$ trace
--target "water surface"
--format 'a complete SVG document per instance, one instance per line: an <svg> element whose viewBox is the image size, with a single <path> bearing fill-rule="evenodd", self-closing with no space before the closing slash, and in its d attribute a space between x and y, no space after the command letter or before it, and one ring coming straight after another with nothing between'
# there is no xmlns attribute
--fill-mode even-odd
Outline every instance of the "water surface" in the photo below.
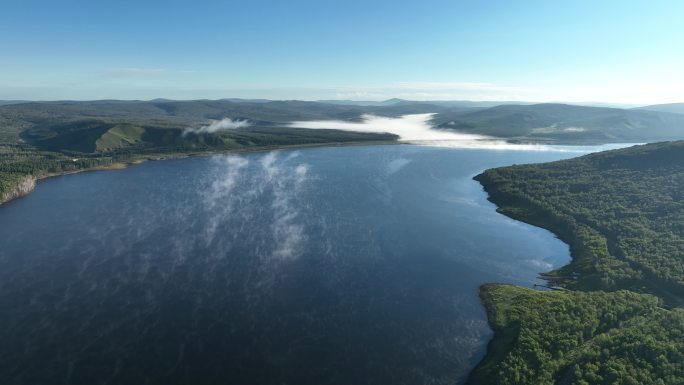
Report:
<svg viewBox="0 0 684 385"><path fill-rule="evenodd" d="M452 384L461 382L484 353L490 334L476 288L484 282L506 282L525 285L535 283L537 274L568 262L568 247L548 232L498 215L473 176L487 168L517 163L540 162L576 156L577 152L476 150L398 145L315 149L151 162L125 169L72 175L45 180L32 195L0 207L0 383L7 384Z"/></svg>

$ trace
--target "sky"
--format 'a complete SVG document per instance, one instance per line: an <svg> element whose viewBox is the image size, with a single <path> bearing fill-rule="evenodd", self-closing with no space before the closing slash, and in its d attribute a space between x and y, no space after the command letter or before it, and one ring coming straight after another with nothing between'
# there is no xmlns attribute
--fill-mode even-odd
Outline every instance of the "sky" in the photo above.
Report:
<svg viewBox="0 0 684 385"><path fill-rule="evenodd" d="M0 100L123 99L213 99L228 98L385 100L393 97L420 100L483 100L593 102L636 104L684 102L684 0L516 1L366 0L266 1L88 0L0 0Z"/></svg>

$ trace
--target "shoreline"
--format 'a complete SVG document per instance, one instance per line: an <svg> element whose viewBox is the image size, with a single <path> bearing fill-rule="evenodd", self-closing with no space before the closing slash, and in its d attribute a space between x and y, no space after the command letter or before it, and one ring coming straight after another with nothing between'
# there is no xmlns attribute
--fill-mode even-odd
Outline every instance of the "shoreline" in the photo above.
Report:
<svg viewBox="0 0 684 385"><path fill-rule="evenodd" d="M42 181L50 178L86 172L124 169L131 165L139 164L148 161L154 161L229 154L237 154L306 148L335 147L380 145L413 145L420 146L425 144L418 141L390 140L380 140L376 141L337 142L323 143L316 143L268 146L248 148L202 151L194 152L158 153L140 154L132 155L130 159L116 162L109 165L36 175L27 174L23 180L30 180L31 188L21 188L21 182L11 191L0 197L0 206L29 195L38 185ZM607 143L596 143L592 142L572 143L540 141L524 142L531 145L568 146L583 146L602 145ZM523 143L513 138L501 139L513 145ZM544 227L528 221L502 213L512 218L538 227ZM467 150L476 148L462 147ZM501 212L499 207L497 204L497 212ZM472 179L477 180L481 174ZM489 193L485 187L485 192ZM570 243L561 238L566 243ZM555 231L549 230L555 234Z"/></svg>
<svg viewBox="0 0 684 385"><path fill-rule="evenodd" d="M577 255L582 245L571 237L568 230L563 229L559 222L563 219L556 218L536 207L530 202L526 205L521 202L522 198L509 193L498 190L496 184L487 177L486 170L472 178L480 184L487 196L487 200L495 205L497 212L514 220L547 230L569 246L570 260L567 264L547 272L538 273L540 279L546 280L549 285L554 284L568 290L575 282L571 282L558 276L573 268L575 263L582 257ZM490 366L500 361L500 356L509 352L504 347L511 343L513 336L497 327L494 321L496 308L493 303L487 299L487 292L493 288L500 286L517 286L507 283L484 283L478 287L478 295L481 305L484 307L488 325L494 334L486 346L485 355L470 372L465 381L466 385L483 383Z"/></svg>
<svg viewBox="0 0 684 385"><path fill-rule="evenodd" d="M549 231L560 240L569 246L570 260L567 264L547 272L538 273L539 278L546 281L550 287L574 291L595 290L589 287L578 288L580 284L572 272L585 270L581 266L594 258L591 253L577 236L573 233L573 229L568 224L568 219L554 214L545 210L524 197L505 191L491 179L486 170L472 178L479 183L487 195L487 200L496 206L496 212L506 216L511 219ZM489 327L494 333L487 345L485 354L481 361L472 369L466 380L465 384L477 384L486 379L486 373L491 366L499 362L502 354L506 354L511 350L504 347L511 343L513 336L505 330L500 330L495 323L496 309L495 303L487 299L487 293L494 288L502 286L525 287L506 283L486 283L479 286L478 293L481 303L485 310ZM591 272L583 271L583 275L590 276Z"/></svg>
<svg viewBox="0 0 684 385"><path fill-rule="evenodd" d="M36 175L27 174L14 188L14 190L7 192L4 196L0 198L0 207L6 204L27 196L31 194L38 186L43 181L51 178L87 172L105 171L112 170L120 170L125 169L132 165L142 164L148 161L159 161L197 157L205 157L219 155L240 154L266 152L282 150L290 150L310 148L335 147L383 145L410 144L398 141L364 141L360 142L341 142L306 144L298 144L283 146L267 146L255 148L249 148L228 150L189 152L140 154L131 156L128 160L115 162L109 165L105 165L81 169ZM24 183L28 183L28 186L23 186Z"/></svg>
<svg viewBox="0 0 684 385"><path fill-rule="evenodd" d="M560 240L569 246L570 262L565 265L551 271L539 273L539 278L547 281L551 286L552 282L568 290L568 282L559 280L557 274L570 268L577 259L578 243L573 241L571 236L562 228L548 221L549 215L545 221L540 209L531 204L525 205L520 202L521 198L504 192L498 189L495 183L487 178L486 170L471 179L478 182L487 195L487 200L496 206L496 212L514 220L549 231ZM487 344L484 356L470 372L466 378L465 385L484 384L488 380L487 375L497 363L501 361L501 355L509 352L505 347L511 343L514 336L504 330L500 330L495 323L496 309L493 303L487 297L488 290L498 286L516 286L508 283L495 283L484 283L478 287L478 296L487 316L487 324L494 334Z"/></svg>
<svg viewBox="0 0 684 385"><path fill-rule="evenodd" d="M561 267L545 272L538 273L539 277L552 286L559 286L566 289L575 289L577 282L562 275L569 272L568 270L573 269L577 263L586 257L582 244L572 234L572 230L564 227L566 218L558 217L538 207L532 201L525 201L522 197L497 189L496 183L490 180L485 171L472 178L479 183L487 195L487 200L496 206L496 212L514 220L549 231L561 241L569 246L570 261Z"/></svg>
<svg viewBox="0 0 684 385"><path fill-rule="evenodd" d="M564 265L538 275L553 289L561 289L564 294L530 289L529 293L538 299L566 296L581 300L572 304L579 307L588 306L594 313L613 316L615 301L621 301L622 306L642 305L645 298L650 298L660 311L680 314L684 299L679 283L670 281L641 265L638 260L628 260L619 243L618 229L608 227L600 219L583 217L580 209L570 203L585 202L575 196L599 187L605 187L609 192L597 190L610 200L621 194L634 194L631 199L645 200L662 191L663 180L676 180L675 175L681 175L680 160L682 141L653 143L636 148L612 151L610 155L587 155L587 160L564 160L562 167L535 168L534 166L502 167L503 171L489 169L473 177L487 194L487 200L495 205L497 212L515 220L550 231L560 240L568 245L571 259ZM477 363L466 380L466 384L488 383L500 376L515 374L529 367L549 375L565 376L567 367L545 367L540 362L525 358L533 349L518 340L523 325L526 338L534 337L538 341L565 335L566 325L575 324L574 334L580 339L578 345L567 345L563 349L574 354L590 347L595 337L608 334L610 330L629 330L628 316L621 315L611 322L600 321L607 330L591 329L588 333L581 328L587 326L580 313L570 313L564 317L546 313L556 307L544 308L545 303L532 303L540 307L521 310L520 296L506 296L501 293L519 293L527 287L502 283L485 283L478 288L480 301L485 310L489 327L494 333L487 346L484 357ZM656 209L617 203L620 209L640 218L648 218L649 210ZM658 330L667 330L668 325L681 329L682 322L669 320L664 325L658 317L642 320ZM660 235L650 237L648 221L632 237L638 237L646 242L661 242ZM630 179L640 181L621 190L614 188L623 181L624 173L614 172L625 169L631 170ZM634 352L627 341L610 341L609 346L617 352ZM555 193L542 189L526 189L527 176L532 182L547 183L547 189L559 188L561 192ZM569 172L591 181L581 187L579 192L572 190L574 179L566 177ZM663 332L654 346L669 346L673 337ZM636 365L641 356L622 357L631 364ZM559 356L548 357L548 362L565 365ZM634 272L609 275L624 266ZM550 318L556 321L552 329L543 329ZM530 325L520 324L525 316L533 317ZM657 376L659 372L647 367L646 375ZM642 179L645 173L654 177L653 181ZM501 364L511 356L510 366ZM558 202L563 199L568 200L567 207ZM650 364L666 365L655 361L646 361ZM619 293L628 293L629 297L621 298ZM547 347L542 353L554 351ZM576 361L575 365L583 366L581 361ZM623 263L616 266L613 261Z"/></svg>
<svg viewBox="0 0 684 385"><path fill-rule="evenodd" d="M488 326L493 331L493 336L488 342L486 346L485 354L482 358L468 374L464 383L466 385L473 385L482 384L487 380L486 376L487 368L493 364L498 363L500 354L508 352L508 349L504 350L500 348L511 342L513 336L507 335L504 330L500 330L494 322L496 308L493 302L489 301L486 295L488 290L500 286L515 286L515 285L503 283L484 283L478 287L478 295L481 304L485 310Z"/></svg>

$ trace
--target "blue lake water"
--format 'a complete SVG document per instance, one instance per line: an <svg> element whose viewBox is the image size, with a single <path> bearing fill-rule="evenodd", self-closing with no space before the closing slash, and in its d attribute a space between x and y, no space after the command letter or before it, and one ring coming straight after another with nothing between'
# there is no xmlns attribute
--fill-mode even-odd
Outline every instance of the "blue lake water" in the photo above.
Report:
<svg viewBox="0 0 684 385"><path fill-rule="evenodd" d="M472 177L487 168L511 164L549 161L580 155L576 152L457 149L397 145L393 146L337 147L151 162L120 170L76 174L46 180L30 195L0 208L0 384L451 384L460 383L482 357L491 334L476 291L483 282L503 282L532 286L538 274L568 262L568 247L546 231L501 216Z"/></svg>

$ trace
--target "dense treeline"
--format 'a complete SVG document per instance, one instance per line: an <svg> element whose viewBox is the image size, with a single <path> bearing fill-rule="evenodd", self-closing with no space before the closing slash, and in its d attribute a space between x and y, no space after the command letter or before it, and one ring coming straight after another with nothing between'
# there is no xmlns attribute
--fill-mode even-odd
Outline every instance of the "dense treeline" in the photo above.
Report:
<svg viewBox="0 0 684 385"><path fill-rule="evenodd" d="M0 203L24 180L28 177L38 178L48 174L54 174L111 165L113 157L109 156L87 156L79 158L70 157L66 154L42 151L28 144L14 143L0 143Z"/></svg>
<svg viewBox="0 0 684 385"><path fill-rule="evenodd" d="M477 177L504 214L551 229L572 246L573 261L570 265L551 274L569 287L583 289L610 289L626 288L654 293L677 305L684 296L684 141L638 146L626 149L589 155L569 160L543 164L521 165L490 170Z"/></svg>
<svg viewBox="0 0 684 385"><path fill-rule="evenodd" d="M675 384L684 382L684 311L678 309L670 310L659 307L657 297L628 291L604 292L559 291L543 292L507 285L489 285L482 288L481 295L487 309L490 323L498 336L490 345L487 359L471 374L470 383L521 384Z"/></svg>
<svg viewBox="0 0 684 385"><path fill-rule="evenodd" d="M681 308L668 309L658 306L661 300L668 306L682 306L684 296L684 141L653 144L594 154L568 160L543 164L521 165L489 170L477 177L501 212L514 218L550 229L570 245L573 259L570 265L544 275L551 283L580 291L539 292L512 286L495 285L483 287L481 291L490 322L496 333L487 355L471 377L471 383L600 384L684 384L684 312Z"/></svg>

